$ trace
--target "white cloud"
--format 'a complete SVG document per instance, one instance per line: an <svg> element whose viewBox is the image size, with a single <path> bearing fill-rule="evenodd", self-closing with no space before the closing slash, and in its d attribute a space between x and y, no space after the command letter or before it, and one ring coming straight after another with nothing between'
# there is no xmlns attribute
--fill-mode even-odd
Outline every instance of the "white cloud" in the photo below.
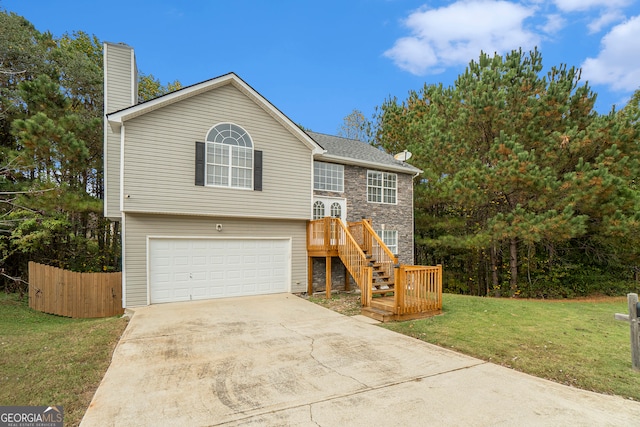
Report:
<svg viewBox="0 0 640 427"><path fill-rule="evenodd" d="M593 34L598 32L610 24L624 20L624 16L621 12L614 10L603 13L598 19L593 21L588 24L589 32Z"/></svg>
<svg viewBox="0 0 640 427"><path fill-rule="evenodd" d="M448 6L436 9L420 9L414 12L406 19L405 24L411 31L411 35L397 40L392 48L383 53L395 62L399 67L417 75L438 72L444 67L452 65L462 65L479 56L481 50L491 54L496 52L501 54L520 47L524 50L531 49L540 42L539 36L525 28L524 21L535 13L534 9L510 2L498 0L461 0Z"/></svg>
<svg viewBox="0 0 640 427"><path fill-rule="evenodd" d="M546 23L542 26L540 28L544 33L551 34L557 33L559 31L566 25L566 21L561 15L557 14L553 14L546 17Z"/></svg>
<svg viewBox="0 0 640 427"><path fill-rule="evenodd" d="M406 37L397 40L393 48L384 53L385 55L391 57L399 67L417 75L424 73L425 70L436 67L438 64L439 60L434 50L429 43L414 37ZM440 69L432 72L436 73L442 70Z"/></svg>
<svg viewBox="0 0 640 427"><path fill-rule="evenodd" d="M599 9L599 16L591 21L588 25L589 32L592 34L600 31L611 24L624 20L625 16L621 11L635 0L554 0L555 5L560 11L568 13L573 12L587 12L593 9Z"/></svg>
<svg viewBox="0 0 640 427"><path fill-rule="evenodd" d="M635 91L640 85L640 15L614 27L602 40L600 52L596 58L587 58L582 65L583 75L591 84L600 84L610 86L611 89L619 91Z"/></svg>
<svg viewBox="0 0 640 427"><path fill-rule="evenodd" d="M612 9L626 6L632 2L629 0L554 0L554 2L559 9L565 12L584 11L594 8L603 8Z"/></svg>

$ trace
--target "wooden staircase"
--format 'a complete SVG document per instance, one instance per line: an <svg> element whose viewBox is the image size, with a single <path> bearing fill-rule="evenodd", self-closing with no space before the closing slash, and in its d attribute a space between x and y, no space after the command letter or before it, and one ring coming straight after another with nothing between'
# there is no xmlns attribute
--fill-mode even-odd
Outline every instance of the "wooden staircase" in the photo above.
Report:
<svg viewBox="0 0 640 427"><path fill-rule="evenodd" d="M369 305L362 307L362 314L383 322L394 320L395 287L394 278L385 267L386 263L375 259L370 250L366 250L365 253L370 262L372 268L371 299Z"/></svg>
<svg viewBox="0 0 640 427"><path fill-rule="evenodd" d="M389 294L393 294L394 290L394 285L393 278L386 273L382 268L382 264L377 262L370 262L373 269L372 295L379 295L383 296Z"/></svg>
<svg viewBox="0 0 640 427"><path fill-rule="evenodd" d="M308 265L312 265L312 257L323 256L327 258L327 297L330 297L331 282L330 277L331 256L338 256L361 290L362 314L380 321L401 320L423 317L439 313L442 307L442 266L433 267L400 265L397 258L384 243L371 226L370 220L363 220L346 225L339 219L327 217L323 219L309 222L307 237L307 248L310 261ZM312 269L309 268L309 293L312 293Z"/></svg>

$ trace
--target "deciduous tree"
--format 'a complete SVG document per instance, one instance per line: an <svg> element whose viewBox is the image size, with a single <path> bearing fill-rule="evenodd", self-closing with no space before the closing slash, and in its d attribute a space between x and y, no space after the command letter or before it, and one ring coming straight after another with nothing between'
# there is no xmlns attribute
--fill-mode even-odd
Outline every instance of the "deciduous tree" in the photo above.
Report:
<svg viewBox="0 0 640 427"><path fill-rule="evenodd" d="M338 130L337 134L342 137L352 139L369 142L370 138L370 122L365 117L361 111L354 109L350 114L344 117L342 126Z"/></svg>

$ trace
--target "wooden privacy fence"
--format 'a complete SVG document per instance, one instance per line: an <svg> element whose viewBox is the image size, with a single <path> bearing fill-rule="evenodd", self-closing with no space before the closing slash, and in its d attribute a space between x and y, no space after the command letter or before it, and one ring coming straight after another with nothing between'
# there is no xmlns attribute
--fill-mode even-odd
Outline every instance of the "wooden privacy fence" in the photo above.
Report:
<svg viewBox="0 0 640 427"><path fill-rule="evenodd" d="M32 309L47 313L74 318L85 318L108 317L123 314L122 299L121 273L80 273L40 264L33 262L29 262L29 305Z"/></svg>

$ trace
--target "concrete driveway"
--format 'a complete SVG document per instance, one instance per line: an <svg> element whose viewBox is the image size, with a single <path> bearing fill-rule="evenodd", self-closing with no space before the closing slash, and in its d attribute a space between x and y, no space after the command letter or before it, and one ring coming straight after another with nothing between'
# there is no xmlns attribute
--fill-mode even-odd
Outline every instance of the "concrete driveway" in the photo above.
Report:
<svg viewBox="0 0 640 427"><path fill-rule="evenodd" d="M475 426L576 425L580 426L637 425L640 421L640 403L575 389L533 377L404 336L354 318L346 317L289 294L156 305L137 309L115 351L112 362L80 426L202 426L225 425L310 426L422 426L426 425Z"/></svg>

